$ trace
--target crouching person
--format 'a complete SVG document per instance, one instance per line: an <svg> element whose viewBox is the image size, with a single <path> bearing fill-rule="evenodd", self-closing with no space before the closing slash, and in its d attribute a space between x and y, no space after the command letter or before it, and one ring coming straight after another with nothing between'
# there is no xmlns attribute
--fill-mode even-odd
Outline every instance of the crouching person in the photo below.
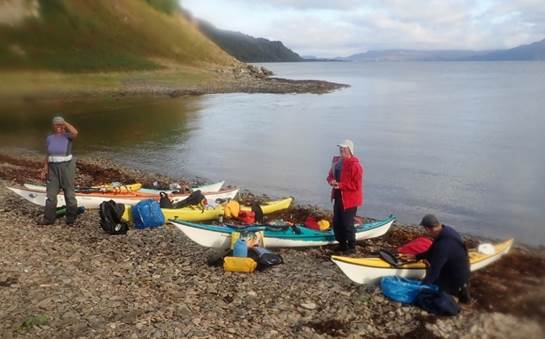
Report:
<svg viewBox="0 0 545 339"><path fill-rule="evenodd" d="M422 219L421 224L430 236L434 239L432 244L427 251L416 255L401 255L406 259L426 260L429 263L423 283L426 284L435 284L443 291L456 297L463 303L469 303L470 299L468 284L470 274L469 259L467 250L461 236L451 227L441 224L434 215L429 214Z"/></svg>

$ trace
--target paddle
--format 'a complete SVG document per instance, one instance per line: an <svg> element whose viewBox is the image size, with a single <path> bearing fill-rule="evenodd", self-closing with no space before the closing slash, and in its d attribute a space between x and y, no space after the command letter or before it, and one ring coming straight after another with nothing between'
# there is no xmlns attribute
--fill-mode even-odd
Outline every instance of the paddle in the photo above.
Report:
<svg viewBox="0 0 545 339"><path fill-rule="evenodd" d="M378 253L379 257L385 261L389 264L397 268L403 263L399 260L398 259L396 255L390 251L386 250L379 250Z"/></svg>
<svg viewBox="0 0 545 339"><path fill-rule="evenodd" d="M397 255L388 250L383 249L378 251L378 254L380 258L396 268L398 268L403 265L406 264L415 262L418 260L404 260L400 259Z"/></svg>

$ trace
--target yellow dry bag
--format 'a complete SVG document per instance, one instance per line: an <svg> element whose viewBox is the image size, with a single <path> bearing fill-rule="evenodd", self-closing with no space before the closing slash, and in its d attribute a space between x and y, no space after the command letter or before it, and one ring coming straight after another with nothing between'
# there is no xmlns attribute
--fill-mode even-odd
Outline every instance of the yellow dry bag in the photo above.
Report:
<svg viewBox="0 0 545 339"><path fill-rule="evenodd" d="M224 270L231 272L241 272L248 273L252 272L256 269L257 265L256 261L251 258L243 257L228 257L230 256L224 258Z"/></svg>

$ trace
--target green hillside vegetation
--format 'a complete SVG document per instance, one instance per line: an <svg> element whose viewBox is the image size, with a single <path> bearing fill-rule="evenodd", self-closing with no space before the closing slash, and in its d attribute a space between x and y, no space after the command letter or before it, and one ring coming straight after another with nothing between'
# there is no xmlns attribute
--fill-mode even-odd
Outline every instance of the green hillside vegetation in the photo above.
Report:
<svg viewBox="0 0 545 339"><path fill-rule="evenodd" d="M170 0L42 0L38 1L22 0L4 0L10 2L17 2L36 5L37 13L23 18L20 22L8 24L0 22L0 70L9 71L15 70L64 72L69 73L165 69L181 67L201 67L204 63L219 66L233 65L236 61L207 38L177 10L177 2Z"/></svg>

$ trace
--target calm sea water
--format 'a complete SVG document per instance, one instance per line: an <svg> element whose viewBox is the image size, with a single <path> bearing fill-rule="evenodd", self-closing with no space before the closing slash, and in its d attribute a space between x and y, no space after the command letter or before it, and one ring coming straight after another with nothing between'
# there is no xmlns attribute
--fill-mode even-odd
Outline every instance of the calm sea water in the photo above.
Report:
<svg viewBox="0 0 545 339"><path fill-rule="evenodd" d="M365 167L365 203L358 213L378 218L394 213L402 223L417 223L425 213L436 213L443 222L463 231L495 238L511 236L529 244L545 244L545 63L539 62L443 62L439 63L282 63L265 65L281 77L328 80L350 84L351 88L324 95L227 94L188 98L152 100L107 100L90 103L3 106L0 110L1 143L40 149L51 116L59 111L81 128L81 135L76 145L76 152L112 157L128 165L174 176L198 176L213 180L225 179L232 184L274 197L293 195L301 202L330 207L328 188L325 179L332 156L337 153L336 143L347 138L354 140L357 155Z"/></svg>

